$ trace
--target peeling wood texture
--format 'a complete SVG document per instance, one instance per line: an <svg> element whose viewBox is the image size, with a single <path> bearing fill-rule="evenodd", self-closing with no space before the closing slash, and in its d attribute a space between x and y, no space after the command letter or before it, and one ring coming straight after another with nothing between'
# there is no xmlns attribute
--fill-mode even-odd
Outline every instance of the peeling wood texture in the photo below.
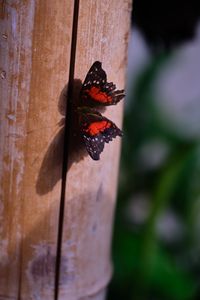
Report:
<svg viewBox="0 0 200 300"><path fill-rule="evenodd" d="M70 64L74 0L57 1L51 0L18 0L16 1L0 1L0 129L0 296L0 300L8 299L35 300L55 300L55 283L57 256L57 244L61 190L63 156L65 96ZM105 296L105 289L111 277L110 250L113 214L115 203L120 146L120 139L118 138L104 148L100 161L92 161L90 157L72 141L70 150L66 185L64 219L58 294L57 299L78 300L103 300ZM107 72L108 80L114 82L120 90L124 87L124 78L131 2L122 0L103 1L80 0L75 65L74 84L76 93L92 63L96 60L102 61L103 67ZM121 128L123 103L116 106L107 108L104 115L112 120Z"/></svg>

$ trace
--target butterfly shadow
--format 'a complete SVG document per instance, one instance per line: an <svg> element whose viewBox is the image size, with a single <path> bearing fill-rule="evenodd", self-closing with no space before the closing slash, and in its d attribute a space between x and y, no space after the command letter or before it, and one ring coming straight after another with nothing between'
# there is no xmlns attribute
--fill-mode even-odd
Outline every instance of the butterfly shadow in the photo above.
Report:
<svg viewBox="0 0 200 300"><path fill-rule="evenodd" d="M46 194L51 191L52 191L57 182L61 179L62 175L63 158L65 127L65 118L67 101L71 101L67 97L68 83L63 89L59 97L58 104L58 110L62 117L58 124L60 128L49 145L47 150L42 161L36 183L36 190L37 194L42 195ZM80 91L82 84L81 79L74 79L73 87L73 95L72 116L72 120L70 132L70 137L68 153L68 164L67 171L70 169L73 163L77 163L83 159L87 154L80 135L78 115L76 112L76 107L79 106L80 98L79 100Z"/></svg>

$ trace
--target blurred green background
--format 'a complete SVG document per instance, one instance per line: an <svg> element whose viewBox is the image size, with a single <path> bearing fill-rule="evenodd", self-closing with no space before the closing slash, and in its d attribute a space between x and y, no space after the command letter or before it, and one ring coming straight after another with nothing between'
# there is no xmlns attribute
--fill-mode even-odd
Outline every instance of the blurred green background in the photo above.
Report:
<svg viewBox="0 0 200 300"><path fill-rule="evenodd" d="M139 67L133 64L128 73L127 97L125 106L124 129L118 196L114 228L113 249L112 253L114 268L113 278L110 285L107 300L113 300L123 299L130 300L187 300L200 299L200 142L200 27L197 22L200 15L192 1L189 6L180 8L180 1L175 1L177 10L169 5L168 10L163 12L164 1L160 7L160 11L153 20L155 15L154 6L150 9L145 1L135 0L133 10L133 27L138 29L132 32L132 46L129 50L129 65L136 54L137 42L142 40L143 50L139 49L141 63ZM188 23L185 22L184 15L188 16ZM170 26L164 23L171 20ZM170 18L170 11L174 15ZM141 52L145 53L141 59Z"/></svg>

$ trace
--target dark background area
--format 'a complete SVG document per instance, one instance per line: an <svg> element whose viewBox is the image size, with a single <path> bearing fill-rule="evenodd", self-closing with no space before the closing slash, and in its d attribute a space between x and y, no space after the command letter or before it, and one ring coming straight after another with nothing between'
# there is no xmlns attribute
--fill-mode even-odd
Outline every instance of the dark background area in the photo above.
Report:
<svg viewBox="0 0 200 300"><path fill-rule="evenodd" d="M127 96L125 105L124 130L117 205L114 228L113 249L112 253L114 268L114 274L109 288L107 300L114 300L122 299L131 300L200 300L200 142L200 33L200 10L198 1L156 1L134 0L133 6L132 23L133 30L131 37L133 46L129 48L129 55ZM136 55L141 39L143 52L147 53L136 73L131 60L137 60Z"/></svg>
<svg viewBox="0 0 200 300"><path fill-rule="evenodd" d="M155 0L150 1L140 0L133 0L132 21L132 27L136 26L141 32L148 44L152 49L157 51L161 49L165 51L173 48L181 44L190 39L194 38L195 30L200 17L200 2L197 0L192 0L188 1L182 0L155 1Z"/></svg>

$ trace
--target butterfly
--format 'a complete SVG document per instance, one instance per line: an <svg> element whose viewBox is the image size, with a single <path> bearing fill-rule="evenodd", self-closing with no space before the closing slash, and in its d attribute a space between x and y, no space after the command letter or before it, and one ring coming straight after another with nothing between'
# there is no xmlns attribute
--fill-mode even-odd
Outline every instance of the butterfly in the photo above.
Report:
<svg viewBox="0 0 200 300"><path fill-rule="evenodd" d="M116 90L116 86L113 82L107 83L107 77L106 73L102 68L102 63L98 61L95 61L89 70L83 83L82 88L80 93L81 105L78 109L79 115L80 129L87 151L93 160L100 160L100 155L104 148L104 144L109 142L117 136L122 136L122 132L113 122L102 115L96 108L102 106L116 105L117 103L125 97L124 90Z"/></svg>

